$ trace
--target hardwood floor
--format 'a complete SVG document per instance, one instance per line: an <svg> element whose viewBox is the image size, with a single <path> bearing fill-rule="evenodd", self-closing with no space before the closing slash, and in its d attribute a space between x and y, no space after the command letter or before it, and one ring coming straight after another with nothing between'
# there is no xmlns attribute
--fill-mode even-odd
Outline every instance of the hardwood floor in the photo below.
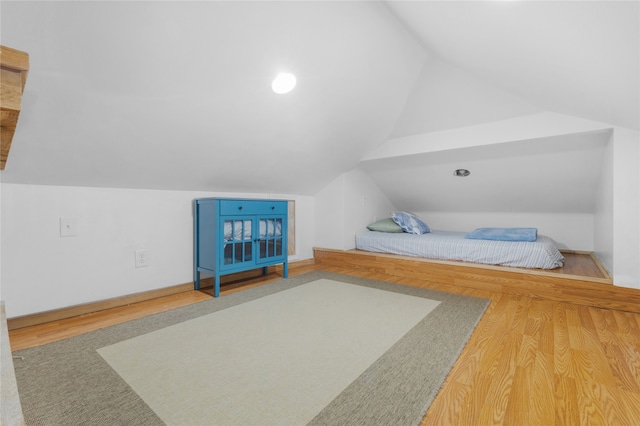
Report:
<svg viewBox="0 0 640 426"><path fill-rule="evenodd" d="M422 274L400 276L383 273L380 268L358 269L336 265L307 265L289 268L291 276L317 269L491 299L491 303L424 418L422 425L569 425L588 424L611 425L640 425L640 314L568 303L481 288L464 287L425 279ZM184 293L70 319L11 331L10 338L13 350L43 344L142 316L210 298L207 292L188 291ZM277 271L264 277L228 284L221 291L221 295L280 279Z"/></svg>
<svg viewBox="0 0 640 426"><path fill-rule="evenodd" d="M604 269L590 253L563 252L562 254L565 258L564 264L562 267L546 271L549 273L556 274L564 274L580 276L605 279L610 277Z"/></svg>
<svg viewBox="0 0 640 426"><path fill-rule="evenodd" d="M199 291L192 290L118 307L27 327L9 330L9 335L12 351L33 347L49 343L131 320L210 299L214 296L212 287L207 287ZM228 281L221 289L221 296L271 282L282 278L280 269L276 269L277 273L272 271L269 275L235 281ZM301 267L291 268L290 277L316 269L314 265L306 265Z"/></svg>

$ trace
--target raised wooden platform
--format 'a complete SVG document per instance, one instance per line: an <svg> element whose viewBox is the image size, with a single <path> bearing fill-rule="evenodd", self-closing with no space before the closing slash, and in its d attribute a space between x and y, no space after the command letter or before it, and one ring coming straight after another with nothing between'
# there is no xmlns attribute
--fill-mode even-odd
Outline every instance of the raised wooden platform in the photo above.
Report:
<svg viewBox="0 0 640 426"><path fill-rule="evenodd" d="M462 262L443 261L353 250L348 251L314 248L316 264L350 268L409 278L418 278L443 284L526 296L595 307L640 313L640 290L614 286L611 279L595 258L587 254L566 253L566 264L561 270L548 271L536 269L513 268ZM578 262L583 265L571 265Z"/></svg>

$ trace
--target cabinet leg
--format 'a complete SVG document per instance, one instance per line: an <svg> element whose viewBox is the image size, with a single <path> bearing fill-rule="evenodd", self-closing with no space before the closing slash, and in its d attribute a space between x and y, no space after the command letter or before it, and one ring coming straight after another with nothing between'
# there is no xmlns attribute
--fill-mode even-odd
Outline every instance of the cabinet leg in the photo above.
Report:
<svg viewBox="0 0 640 426"><path fill-rule="evenodd" d="M268 267L264 267L262 268L263 270L263 275L266 275L264 276L268 275Z"/></svg>
<svg viewBox="0 0 640 426"><path fill-rule="evenodd" d="M288 278L288 262L284 262L283 265L283 278Z"/></svg>
<svg viewBox="0 0 640 426"><path fill-rule="evenodd" d="M194 288L195 290L199 290L200 288L200 274L197 270L194 274Z"/></svg>
<svg viewBox="0 0 640 426"><path fill-rule="evenodd" d="M214 297L219 297L220 289L220 277L217 273L214 278Z"/></svg>

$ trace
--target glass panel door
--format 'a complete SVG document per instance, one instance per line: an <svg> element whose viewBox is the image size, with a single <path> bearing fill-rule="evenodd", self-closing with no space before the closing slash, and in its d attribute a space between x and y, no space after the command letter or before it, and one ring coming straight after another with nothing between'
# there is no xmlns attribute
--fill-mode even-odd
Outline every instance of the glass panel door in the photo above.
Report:
<svg viewBox="0 0 640 426"><path fill-rule="evenodd" d="M252 221L247 219L240 220L224 220L224 265L232 265L252 261Z"/></svg>
<svg viewBox="0 0 640 426"><path fill-rule="evenodd" d="M259 241L258 260L270 259L275 257L279 257L283 255L283 241L284 235L282 227L283 225L283 218L261 218L259 221Z"/></svg>

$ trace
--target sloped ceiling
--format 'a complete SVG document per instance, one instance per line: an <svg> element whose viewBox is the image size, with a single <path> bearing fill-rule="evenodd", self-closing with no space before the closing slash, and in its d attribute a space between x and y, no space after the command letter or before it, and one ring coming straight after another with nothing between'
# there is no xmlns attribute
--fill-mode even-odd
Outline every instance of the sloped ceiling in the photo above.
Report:
<svg viewBox="0 0 640 426"><path fill-rule="evenodd" d="M32 69L23 100L23 110L2 182L43 184L303 194L312 195L389 138L447 129L544 111L551 111L635 129L639 128L638 2L373 1L359 2L13 2L1 1L1 43L30 53ZM296 73L299 85L288 95L275 95L270 89L271 80L281 69Z"/></svg>
<svg viewBox="0 0 640 426"><path fill-rule="evenodd" d="M388 1L389 7L416 37L429 53L462 70L488 86L504 90L538 108L637 130L640 125L640 2L636 1ZM431 130L428 126L438 127L438 123L427 123L425 132Z"/></svg>
<svg viewBox="0 0 640 426"><path fill-rule="evenodd" d="M388 137L425 60L424 50L381 2L21 2L1 1L2 44L29 52L32 70L23 100L23 111L2 182L66 185L313 194L341 173L354 167L363 155ZM293 72L299 80L294 92L279 96L270 90L271 81L279 71Z"/></svg>
<svg viewBox="0 0 640 426"><path fill-rule="evenodd" d="M638 130L640 117L640 2L590 1L490 1L452 2L430 1L391 1L387 4L429 53L425 66L385 147L389 157L362 161L360 166L383 191L396 207L419 212L500 212L593 214L596 208L596 189L601 178L605 148L610 138L610 131L561 132L545 137L517 137L518 130L528 131L513 124L521 118L553 116L569 125L576 117L609 126L619 126ZM398 155L398 149L412 141L429 141L431 135L444 135L452 129L466 130L468 148L442 147L431 152ZM495 140L491 140L491 133L475 133L471 129L483 129L483 123L493 123ZM454 177L452 171L459 168L471 169L469 178ZM495 143L511 132L515 138L507 143Z"/></svg>
<svg viewBox="0 0 640 426"><path fill-rule="evenodd" d="M389 198L392 203L400 208L418 212L468 212L567 213L594 213L596 206L596 190L603 166L602 161L611 131L599 131L589 133L558 136L456 149L367 161L362 163L361 167ZM470 177L455 177L453 171L459 168L471 170Z"/></svg>

